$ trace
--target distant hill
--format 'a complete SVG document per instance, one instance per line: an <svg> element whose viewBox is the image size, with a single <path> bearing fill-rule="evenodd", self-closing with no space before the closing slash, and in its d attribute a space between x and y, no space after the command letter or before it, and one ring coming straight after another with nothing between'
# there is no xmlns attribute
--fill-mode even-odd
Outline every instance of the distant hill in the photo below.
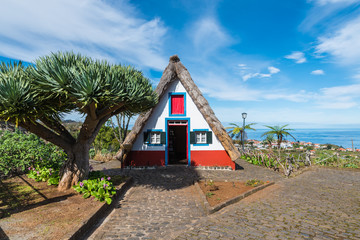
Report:
<svg viewBox="0 0 360 240"><path fill-rule="evenodd" d="M72 136L77 137L78 133L79 134L82 124L82 122L78 122L73 120L65 120L62 122L65 127L70 133Z"/></svg>

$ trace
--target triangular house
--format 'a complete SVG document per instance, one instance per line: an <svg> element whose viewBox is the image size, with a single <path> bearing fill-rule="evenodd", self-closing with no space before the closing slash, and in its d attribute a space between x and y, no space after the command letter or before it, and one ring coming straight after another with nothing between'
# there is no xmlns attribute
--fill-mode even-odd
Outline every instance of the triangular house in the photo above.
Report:
<svg viewBox="0 0 360 240"><path fill-rule="evenodd" d="M145 114L140 115L136 121L134 126L124 141L123 147L117 157L123 159L124 166L165 166L173 164L182 164L196 166L228 166L235 170L235 165L234 161L240 157L240 153L233 144L231 139L225 129L217 118L201 92L195 84L186 68L185 68L176 54L170 58L169 64L164 71L156 90L155 90L159 97L159 101L157 105Z"/></svg>

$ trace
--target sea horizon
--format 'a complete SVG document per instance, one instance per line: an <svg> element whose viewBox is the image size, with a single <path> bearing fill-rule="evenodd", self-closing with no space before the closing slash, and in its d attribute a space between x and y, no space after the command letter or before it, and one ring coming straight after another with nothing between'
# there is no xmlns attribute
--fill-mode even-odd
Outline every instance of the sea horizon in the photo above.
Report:
<svg viewBox="0 0 360 240"><path fill-rule="evenodd" d="M296 128L292 128L293 130L289 132L293 135L296 140L294 140L291 136L287 136L286 140L292 141L309 142L321 144L332 144L340 146L347 148L351 148L353 143L354 148L360 148L360 128ZM265 132L269 130L268 128L259 128L255 130L257 131L249 130L246 131L248 139L262 140L265 138L260 136Z"/></svg>

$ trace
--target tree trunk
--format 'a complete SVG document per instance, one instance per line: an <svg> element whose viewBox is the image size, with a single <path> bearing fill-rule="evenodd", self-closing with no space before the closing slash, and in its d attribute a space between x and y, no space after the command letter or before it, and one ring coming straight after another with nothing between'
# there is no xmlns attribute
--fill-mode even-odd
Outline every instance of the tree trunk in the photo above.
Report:
<svg viewBox="0 0 360 240"><path fill-rule="evenodd" d="M68 159L63 168L61 172L61 179L58 186L58 191L63 191L68 189L79 181L86 179L89 173L89 155L90 143L75 143L71 149L67 151Z"/></svg>

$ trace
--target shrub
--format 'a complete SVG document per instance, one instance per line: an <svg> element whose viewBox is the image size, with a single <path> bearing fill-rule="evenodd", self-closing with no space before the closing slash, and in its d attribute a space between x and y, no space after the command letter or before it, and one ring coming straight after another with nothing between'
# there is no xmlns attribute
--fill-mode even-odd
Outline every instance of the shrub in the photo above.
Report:
<svg viewBox="0 0 360 240"><path fill-rule="evenodd" d="M66 159L66 154L53 144L46 143L34 134L25 134L18 130L15 132L3 131L0 140L0 175L10 176L24 173L29 167L36 168L48 167L49 168L59 169Z"/></svg>
<svg viewBox="0 0 360 240"><path fill-rule="evenodd" d="M89 155L90 159L93 159L96 153L95 149L93 148L89 150Z"/></svg>
<svg viewBox="0 0 360 240"><path fill-rule="evenodd" d="M113 160L114 159L114 155L110 153L106 154L101 154L99 153L95 155L93 159L93 160L101 162L108 162Z"/></svg>
<svg viewBox="0 0 360 240"><path fill-rule="evenodd" d="M59 170L55 170L51 168L37 166L36 168L32 168L30 167L28 168L29 172L27 176L30 178L31 178L38 182L41 181L47 181L48 183L48 185L58 185L59 183L60 178L59 175Z"/></svg>
<svg viewBox="0 0 360 240"><path fill-rule="evenodd" d="M246 181L246 186L249 186L256 187L264 184L264 182L260 180L256 179L254 179Z"/></svg>
<svg viewBox="0 0 360 240"><path fill-rule="evenodd" d="M319 151L316 158L315 159L315 164L325 166L337 167L352 168L359 168L360 166L360 161L353 156L349 155L342 156L338 154L331 151Z"/></svg>
<svg viewBox="0 0 360 240"><path fill-rule="evenodd" d="M102 176L101 180L100 178L84 180L85 181L80 182L76 185L73 186L74 189L81 194L83 194L83 198L88 198L92 196L97 200L101 202L105 201L107 204L111 204L112 200L112 196L116 193L116 190L113 184L110 180L112 178L108 177L107 178L103 177Z"/></svg>

